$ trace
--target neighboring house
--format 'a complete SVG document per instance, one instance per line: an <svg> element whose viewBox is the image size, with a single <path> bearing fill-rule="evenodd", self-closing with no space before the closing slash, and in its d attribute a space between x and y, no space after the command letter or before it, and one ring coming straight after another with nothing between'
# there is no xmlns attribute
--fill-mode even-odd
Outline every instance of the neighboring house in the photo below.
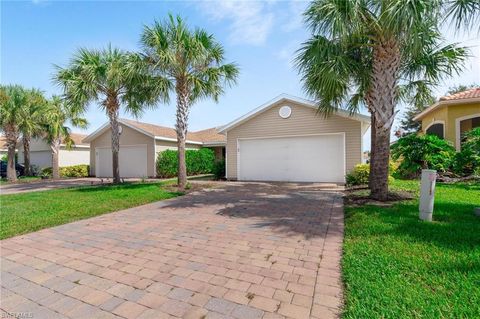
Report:
<svg viewBox="0 0 480 319"><path fill-rule="evenodd" d="M274 181L325 182L345 183L345 174L357 164L362 163L363 152L362 147L363 136L370 125L370 117L359 114L351 115L345 111L339 111L326 118L317 112L317 106L314 102L287 95L280 95L272 100L224 126L219 132L227 135L226 160L226 175L229 180Z"/></svg>
<svg viewBox="0 0 480 319"><path fill-rule="evenodd" d="M169 149L177 150L177 141L175 129L126 119L119 119L121 130L120 138L119 167L121 177L156 177L156 160L159 152ZM89 143L92 151L90 157L90 174L99 177L112 177L112 170L111 132L110 124L106 123L96 131L89 135L84 140L85 143ZM210 128L210 129L194 132L187 133L186 149L198 149L204 147L212 148L215 152L217 158L222 158L224 155L225 143L225 136L218 134L217 128Z"/></svg>
<svg viewBox="0 0 480 319"><path fill-rule="evenodd" d="M85 134L71 133L71 137L74 142L74 144L71 149L67 149L66 145L63 142L60 147L59 156L59 166L63 167L90 163L90 146L82 141L86 136ZM39 167L40 169L52 166L52 151L48 142L42 138L36 138L31 140L30 145L30 163ZM18 147L18 163L24 163L23 150L23 144L21 138Z"/></svg>
<svg viewBox="0 0 480 319"><path fill-rule="evenodd" d="M0 157L2 157L8 154L7 142L5 137L2 135L0 135Z"/></svg>
<svg viewBox="0 0 480 319"><path fill-rule="evenodd" d="M458 151L461 146L461 136L467 131L480 126L480 88L476 88L440 98L439 102L434 104L417 115L413 120L422 122L422 132L425 134L433 134L452 143Z"/></svg>

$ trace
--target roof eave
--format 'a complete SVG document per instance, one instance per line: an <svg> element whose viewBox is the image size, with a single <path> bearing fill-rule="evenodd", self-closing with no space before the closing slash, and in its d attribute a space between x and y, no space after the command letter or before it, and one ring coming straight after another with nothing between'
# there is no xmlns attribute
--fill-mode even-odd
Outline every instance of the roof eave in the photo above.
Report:
<svg viewBox="0 0 480 319"><path fill-rule="evenodd" d="M464 99L446 100L441 100L437 102L420 113L413 118L414 121L418 121L423 119L426 115L440 107L449 105L464 104L468 104L473 103L480 102L480 97L477 97L473 98Z"/></svg>

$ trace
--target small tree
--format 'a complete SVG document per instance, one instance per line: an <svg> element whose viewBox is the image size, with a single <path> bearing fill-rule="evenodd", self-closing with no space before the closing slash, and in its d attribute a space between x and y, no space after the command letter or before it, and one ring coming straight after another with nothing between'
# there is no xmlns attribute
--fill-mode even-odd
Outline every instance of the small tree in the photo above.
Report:
<svg viewBox="0 0 480 319"><path fill-rule="evenodd" d="M26 177L31 175L30 154L30 145L31 139L39 136L42 131L43 118L47 102L41 91L34 89L31 90L26 90L27 100L25 105L21 109L19 128L22 135L22 141L24 152L23 152L25 172Z"/></svg>
<svg viewBox="0 0 480 319"><path fill-rule="evenodd" d="M86 128L88 124L86 119L80 116L79 112L68 104L58 96L53 96L49 102L44 115L44 122L45 138L49 143L52 153L52 177L56 179L60 178L59 167L59 158L58 158L60 146L63 142L67 148L71 148L74 143L70 136L71 129L66 125L69 121L73 126L81 128Z"/></svg>
<svg viewBox="0 0 480 319"><path fill-rule="evenodd" d="M98 102L99 107L106 112L110 122L111 132L113 183L120 183L119 159L120 135L118 118L121 107L136 117L142 113L145 108L154 106L158 99L165 100L168 88L164 79L155 79L147 74L145 65L138 55L122 51L109 46L108 48L100 51L94 50L80 49L66 68L57 67L57 72L54 79L64 90L65 98L68 104L80 110L85 110L90 102Z"/></svg>
<svg viewBox="0 0 480 319"><path fill-rule="evenodd" d="M145 59L150 66L153 75L166 80L170 89L175 91L177 102L176 125L178 156L178 187L181 191L185 190L187 175L185 157L185 146L188 127L188 118L190 110L193 104L202 99L211 98L216 102L226 86L234 84L239 72L237 67L234 63L224 64L224 48L216 41L212 35L201 29L191 30L179 16L175 17L169 14L169 19L161 23L156 22L151 26L146 26L143 31L141 39Z"/></svg>
<svg viewBox="0 0 480 319"><path fill-rule="evenodd" d="M18 85L8 85L6 86L0 86L0 128L5 135L8 151L7 176L8 181L13 182L17 180L15 165L16 148L20 135L20 124L22 120L22 110L28 102L27 94L24 88Z"/></svg>
<svg viewBox="0 0 480 319"><path fill-rule="evenodd" d="M449 170L453 162L455 154L455 150L450 143L433 135L418 135L411 133L401 138L394 143L391 148L392 159L401 161L397 171L402 177L409 178L413 178L418 177L422 169L434 169L441 172L445 172Z"/></svg>

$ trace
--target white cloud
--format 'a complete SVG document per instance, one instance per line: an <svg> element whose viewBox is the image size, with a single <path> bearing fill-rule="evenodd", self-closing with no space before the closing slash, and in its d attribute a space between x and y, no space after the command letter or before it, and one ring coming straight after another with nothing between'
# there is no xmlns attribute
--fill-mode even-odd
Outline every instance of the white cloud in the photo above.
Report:
<svg viewBox="0 0 480 319"><path fill-rule="evenodd" d="M210 17L215 20L221 21L225 20L230 22L229 30L231 43L240 44L244 44L261 45L265 43L272 29L274 22L274 15L270 8L269 3L261 2L239 1L223 1L219 2L200 2L199 6L202 11Z"/></svg>

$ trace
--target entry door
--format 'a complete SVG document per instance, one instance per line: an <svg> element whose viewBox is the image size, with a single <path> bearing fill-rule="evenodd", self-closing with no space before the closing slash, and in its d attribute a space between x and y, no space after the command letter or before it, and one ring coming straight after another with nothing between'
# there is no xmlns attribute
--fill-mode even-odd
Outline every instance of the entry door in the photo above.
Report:
<svg viewBox="0 0 480 319"><path fill-rule="evenodd" d="M239 139L238 144L238 180L266 181L322 182L344 183L345 171L345 147L343 134L330 134L328 135L306 136L254 139Z"/></svg>

